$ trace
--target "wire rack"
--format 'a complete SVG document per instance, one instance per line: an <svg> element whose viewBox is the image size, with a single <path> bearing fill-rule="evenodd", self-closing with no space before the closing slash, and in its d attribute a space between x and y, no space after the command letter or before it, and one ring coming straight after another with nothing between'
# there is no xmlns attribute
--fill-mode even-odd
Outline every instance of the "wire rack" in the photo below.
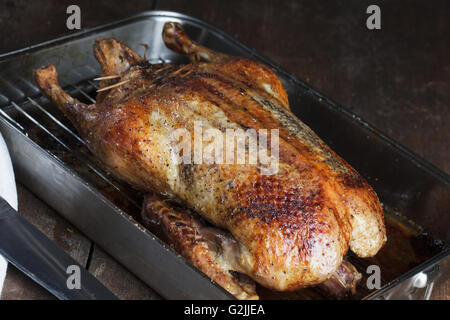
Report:
<svg viewBox="0 0 450 320"><path fill-rule="evenodd" d="M138 219L141 205L141 195L123 182L119 181L108 173L89 151L85 142L77 133L74 127L54 105L45 97L41 95L33 97L25 97L21 102L9 101L9 105L0 110L0 114L17 129L58 160L62 162L77 174L85 181L94 187L121 209ZM64 88L69 94L86 103L92 104L96 102L94 97L99 86L90 79Z"/></svg>

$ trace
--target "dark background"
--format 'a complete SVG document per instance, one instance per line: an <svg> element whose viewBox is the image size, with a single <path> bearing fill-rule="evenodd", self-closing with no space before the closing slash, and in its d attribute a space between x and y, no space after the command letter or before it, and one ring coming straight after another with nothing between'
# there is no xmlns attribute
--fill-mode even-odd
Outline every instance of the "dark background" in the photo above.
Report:
<svg viewBox="0 0 450 320"><path fill-rule="evenodd" d="M113 1L99 0L27 1L23 0L9 1L0 0L0 53L29 46L71 32L66 27L66 7L76 3L81 9L82 28L89 28L146 10L170 10L185 13L207 21L229 33L314 87L320 92L346 107L383 132L444 171L450 174L450 0L432 0L386 1L382 0L298 1L261 1L251 0L231 1L209 0L188 1L162 0L143 0ZM115 293L119 292L122 297L134 298L157 297L151 291L114 263L97 247L92 257L92 244L76 232L51 237L81 260L93 259L91 271L102 279ZM14 269L10 268L3 298L43 298L48 296L25 279ZM37 208L52 221L61 219L25 189L19 185L19 199L22 213L35 217ZM382 30L367 30L366 25L366 9L371 3L381 7ZM450 297L448 284L437 290L435 298ZM57 230L65 230L64 222L58 222ZM66 238L78 245L76 250ZM39 226L41 218L34 221Z"/></svg>

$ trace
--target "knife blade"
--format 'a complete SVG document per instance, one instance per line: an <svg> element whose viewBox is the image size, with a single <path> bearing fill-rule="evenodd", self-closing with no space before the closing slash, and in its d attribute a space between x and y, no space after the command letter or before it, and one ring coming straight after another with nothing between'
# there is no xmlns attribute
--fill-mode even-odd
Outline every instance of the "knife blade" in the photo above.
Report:
<svg viewBox="0 0 450 320"><path fill-rule="evenodd" d="M64 251L48 238L44 234L17 212L0 196L0 253L11 263L58 298L64 300L116 300L117 298L92 275ZM68 285L68 283L75 278L69 279L75 272L80 286Z"/></svg>

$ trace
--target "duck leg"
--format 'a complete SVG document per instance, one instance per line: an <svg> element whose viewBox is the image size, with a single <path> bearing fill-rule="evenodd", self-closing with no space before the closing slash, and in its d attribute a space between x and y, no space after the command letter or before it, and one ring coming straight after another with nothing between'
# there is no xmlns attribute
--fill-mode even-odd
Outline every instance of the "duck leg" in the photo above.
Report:
<svg viewBox="0 0 450 320"><path fill-rule="evenodd" d="M188 36L180 24L175 22L169 22L164 25L162 38L167 47L176 52L181 54L188 55L192 62L206 62L223 63L228 62L231 58L231 56L211 50L196 43Z"/></svg>
<svg viewBox="0 0 450 320"><path fill-rule="evenodd" d="M207 226L195 213L171 204L167 201L154 194L148 194L145 198L142 211L143 222L147 227L151 228L156 225L162 230L163 234L181 255L222 287L239 299L250 300L259 299L256 290L256 286L253 280L242 274L236 272L235 262L236 258L239 254L239 246L230 233L214 227Z"/></svg>
<svg viewBox="0 0 450 320"><path fill-rule="evenodd" d="M58 82L58 76L55 67L52 65L48 65L35 70L34 73L35 79L38 85L47 97L57 105L58 107L77 129L80 132L85 132L85 126L88 122L90 110L93 105L87 105L74 98L65 92L60 86Z"/></svg>

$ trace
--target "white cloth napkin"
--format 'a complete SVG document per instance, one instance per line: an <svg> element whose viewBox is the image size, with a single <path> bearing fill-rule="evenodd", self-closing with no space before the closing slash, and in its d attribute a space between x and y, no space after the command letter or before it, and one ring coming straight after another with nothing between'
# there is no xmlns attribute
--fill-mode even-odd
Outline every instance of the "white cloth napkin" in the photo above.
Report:
<svg viewBox="0 0 450 320"><path fill-rule="evenodd" d="M18 204L17 193L13 169L6 144L0 132L0 196L4 198L14 209L18 210ZM0 255L0 296L3 289L4 280L6 275L7 265L7 261Z"/></svg>

